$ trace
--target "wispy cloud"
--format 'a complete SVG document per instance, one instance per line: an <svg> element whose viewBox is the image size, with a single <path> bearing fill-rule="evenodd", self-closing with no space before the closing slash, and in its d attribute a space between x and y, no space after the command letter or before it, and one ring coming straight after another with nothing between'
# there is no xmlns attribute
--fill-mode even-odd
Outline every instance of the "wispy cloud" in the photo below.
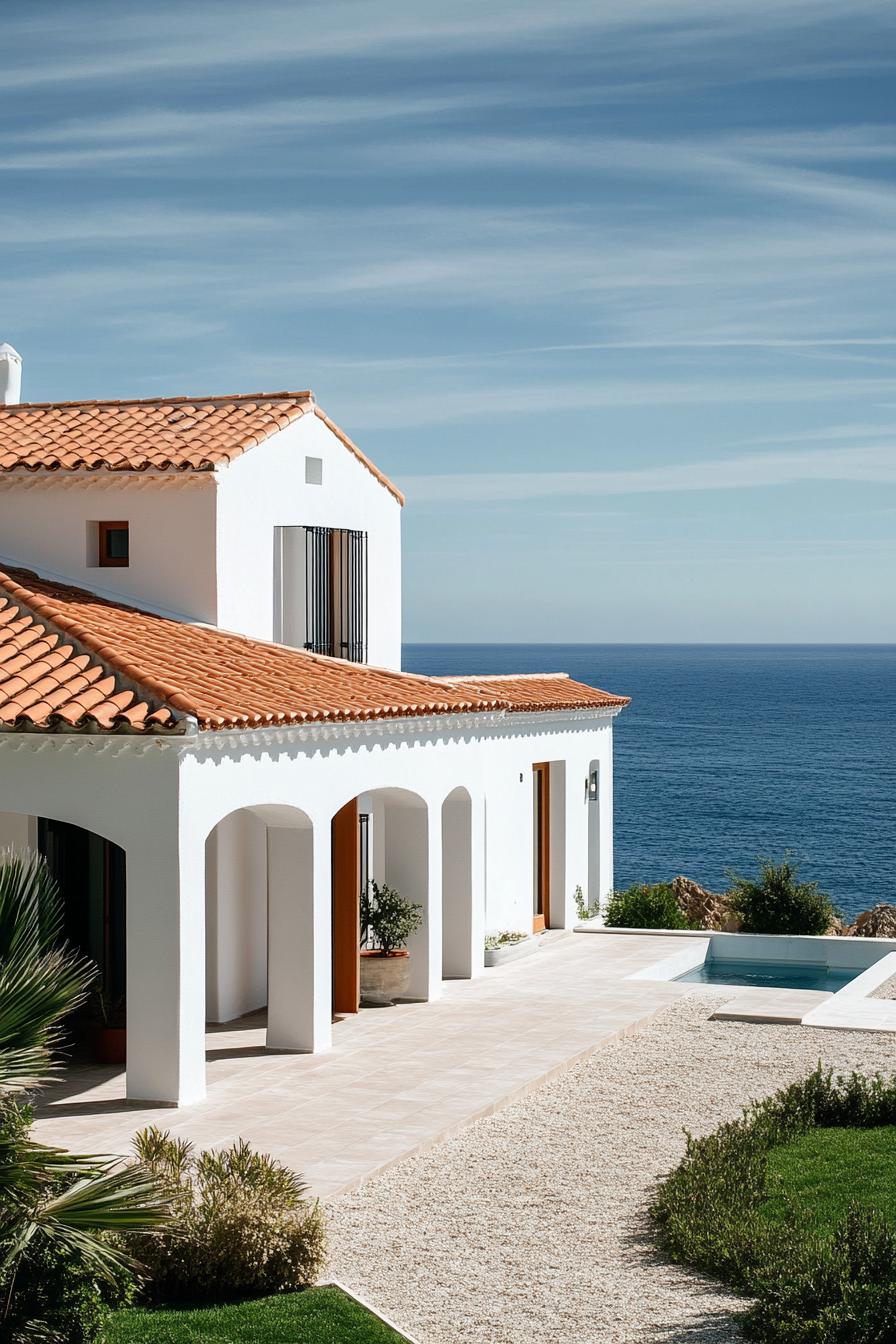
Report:
<svg viewBox="0 0 896 1344"><path fill-rule="evenodd" d="M675 463L628 470L474 473L403 476L401 485L415 502L454 501L485 503L497 500L538 501L554 497L599 496L722 490L782 486L808 482L845 482L896 485L896 445L855 449L821 449L799 453L766 453L696 462Z"/></svg>
<svg viewBox="0 0 896 1344"><path fill-rule="evenodd" d="M594 39L607 45L609 57L620 63L655 66L662 56L667 64L684 54L692 61L761 31L768 35L817 28L843 15L839 0L754 0L749 6L728 0L607 0L599 6L584 0L557 0L550 6L522 6L514 0L494 0L486 7L473 0L455 0L449 11L427 10L408 0L373 7L360 0L345 0L338 6L308 3L299 7L276 0L260 0L250 8L231 0L178 7L177 37L161 32L156 11L121 8L111 18L106 5L86 4L58 10L49 42L45 18L28 14L6 21L6 46L41 47L41 59L18 60L4 72L3 87L10 92L60 85L132 80L137 77L190 71L192 77L236 67L302 65L316 61L382 56L391 60L515 50L538 51ZM890 10L885 0L855 0L849 13L852 23L885 21Z"/></svg>

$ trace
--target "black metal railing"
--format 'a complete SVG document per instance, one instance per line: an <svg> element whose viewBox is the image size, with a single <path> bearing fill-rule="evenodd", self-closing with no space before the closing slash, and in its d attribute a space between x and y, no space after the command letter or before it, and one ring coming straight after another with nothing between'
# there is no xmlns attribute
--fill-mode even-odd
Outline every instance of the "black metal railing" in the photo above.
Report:
<svg viewBox="0 0 896 1344"><path fill-rule="evenodd" d="M358 662L367 661L367 533L356 530L306 526L306 648L314 652Z"/></svg>

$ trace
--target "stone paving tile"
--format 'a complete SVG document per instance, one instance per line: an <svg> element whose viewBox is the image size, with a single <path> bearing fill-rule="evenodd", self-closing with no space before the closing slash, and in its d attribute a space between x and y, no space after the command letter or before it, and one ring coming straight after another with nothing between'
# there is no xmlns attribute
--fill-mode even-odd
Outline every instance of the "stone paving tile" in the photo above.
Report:
<svg viewBox="0 0 896 1344"><path fill-rule="evenodd" d="M208 1030L208 1098L183 1109L126 1104L123 1071L72 1067L60 1084L46 1093L36 1125L36 1138L92 1151L127 1153L134 1131L152 1123L204 1146L222 1146L241 1136L303 1172L315 1193L327 1197L354 1186L403 1157L427 1147L568 1067L607 1039L630 1030L694 988L673 982L625 981L626 976L674 952L679 944L661 935L619 937L592 934L551 939L536 956L491 969L474 981L446 981L440 1001L397 1005L392 1010L370 1010L335 1021L332 1051L318 1056L263 1052L265 1021L263 1013Z"/></svg>

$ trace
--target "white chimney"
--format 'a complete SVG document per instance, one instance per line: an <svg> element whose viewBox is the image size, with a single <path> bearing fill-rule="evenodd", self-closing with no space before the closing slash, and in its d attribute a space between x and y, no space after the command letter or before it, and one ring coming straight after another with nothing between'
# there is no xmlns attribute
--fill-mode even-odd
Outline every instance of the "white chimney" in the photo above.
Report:
<svg viewBox="0 0 896 1344"><path fill-rule="evenodd" d="M18 403L20 399L22 358L11 345L3 342L0 346L0 404L12 405Z"/></svg>

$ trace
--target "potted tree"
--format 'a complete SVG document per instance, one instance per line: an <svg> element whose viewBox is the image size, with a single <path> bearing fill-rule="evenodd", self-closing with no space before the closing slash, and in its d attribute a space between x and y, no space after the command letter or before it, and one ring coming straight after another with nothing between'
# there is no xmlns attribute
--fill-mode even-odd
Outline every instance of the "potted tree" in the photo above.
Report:
<svg viewBox="0 0 896 1344"><path fill-rule="evenodd" d="M360 914L361 934L360 986L362 1003L388 1007L407 990L410 975L409 956L406 945L409 938L422 924L422 904L406 901L394 888L371 881L362 893Z"/></svg>
<svg viewBox="0 0 896 1344"><path fill-rule="evenodd" d="M126 1064L126 1046L125 1001L123 996L114 999L101 984L95 991L96 1015L92 1023L91 1042L93 1058L98 1063L106 1065Z"/></svg>

